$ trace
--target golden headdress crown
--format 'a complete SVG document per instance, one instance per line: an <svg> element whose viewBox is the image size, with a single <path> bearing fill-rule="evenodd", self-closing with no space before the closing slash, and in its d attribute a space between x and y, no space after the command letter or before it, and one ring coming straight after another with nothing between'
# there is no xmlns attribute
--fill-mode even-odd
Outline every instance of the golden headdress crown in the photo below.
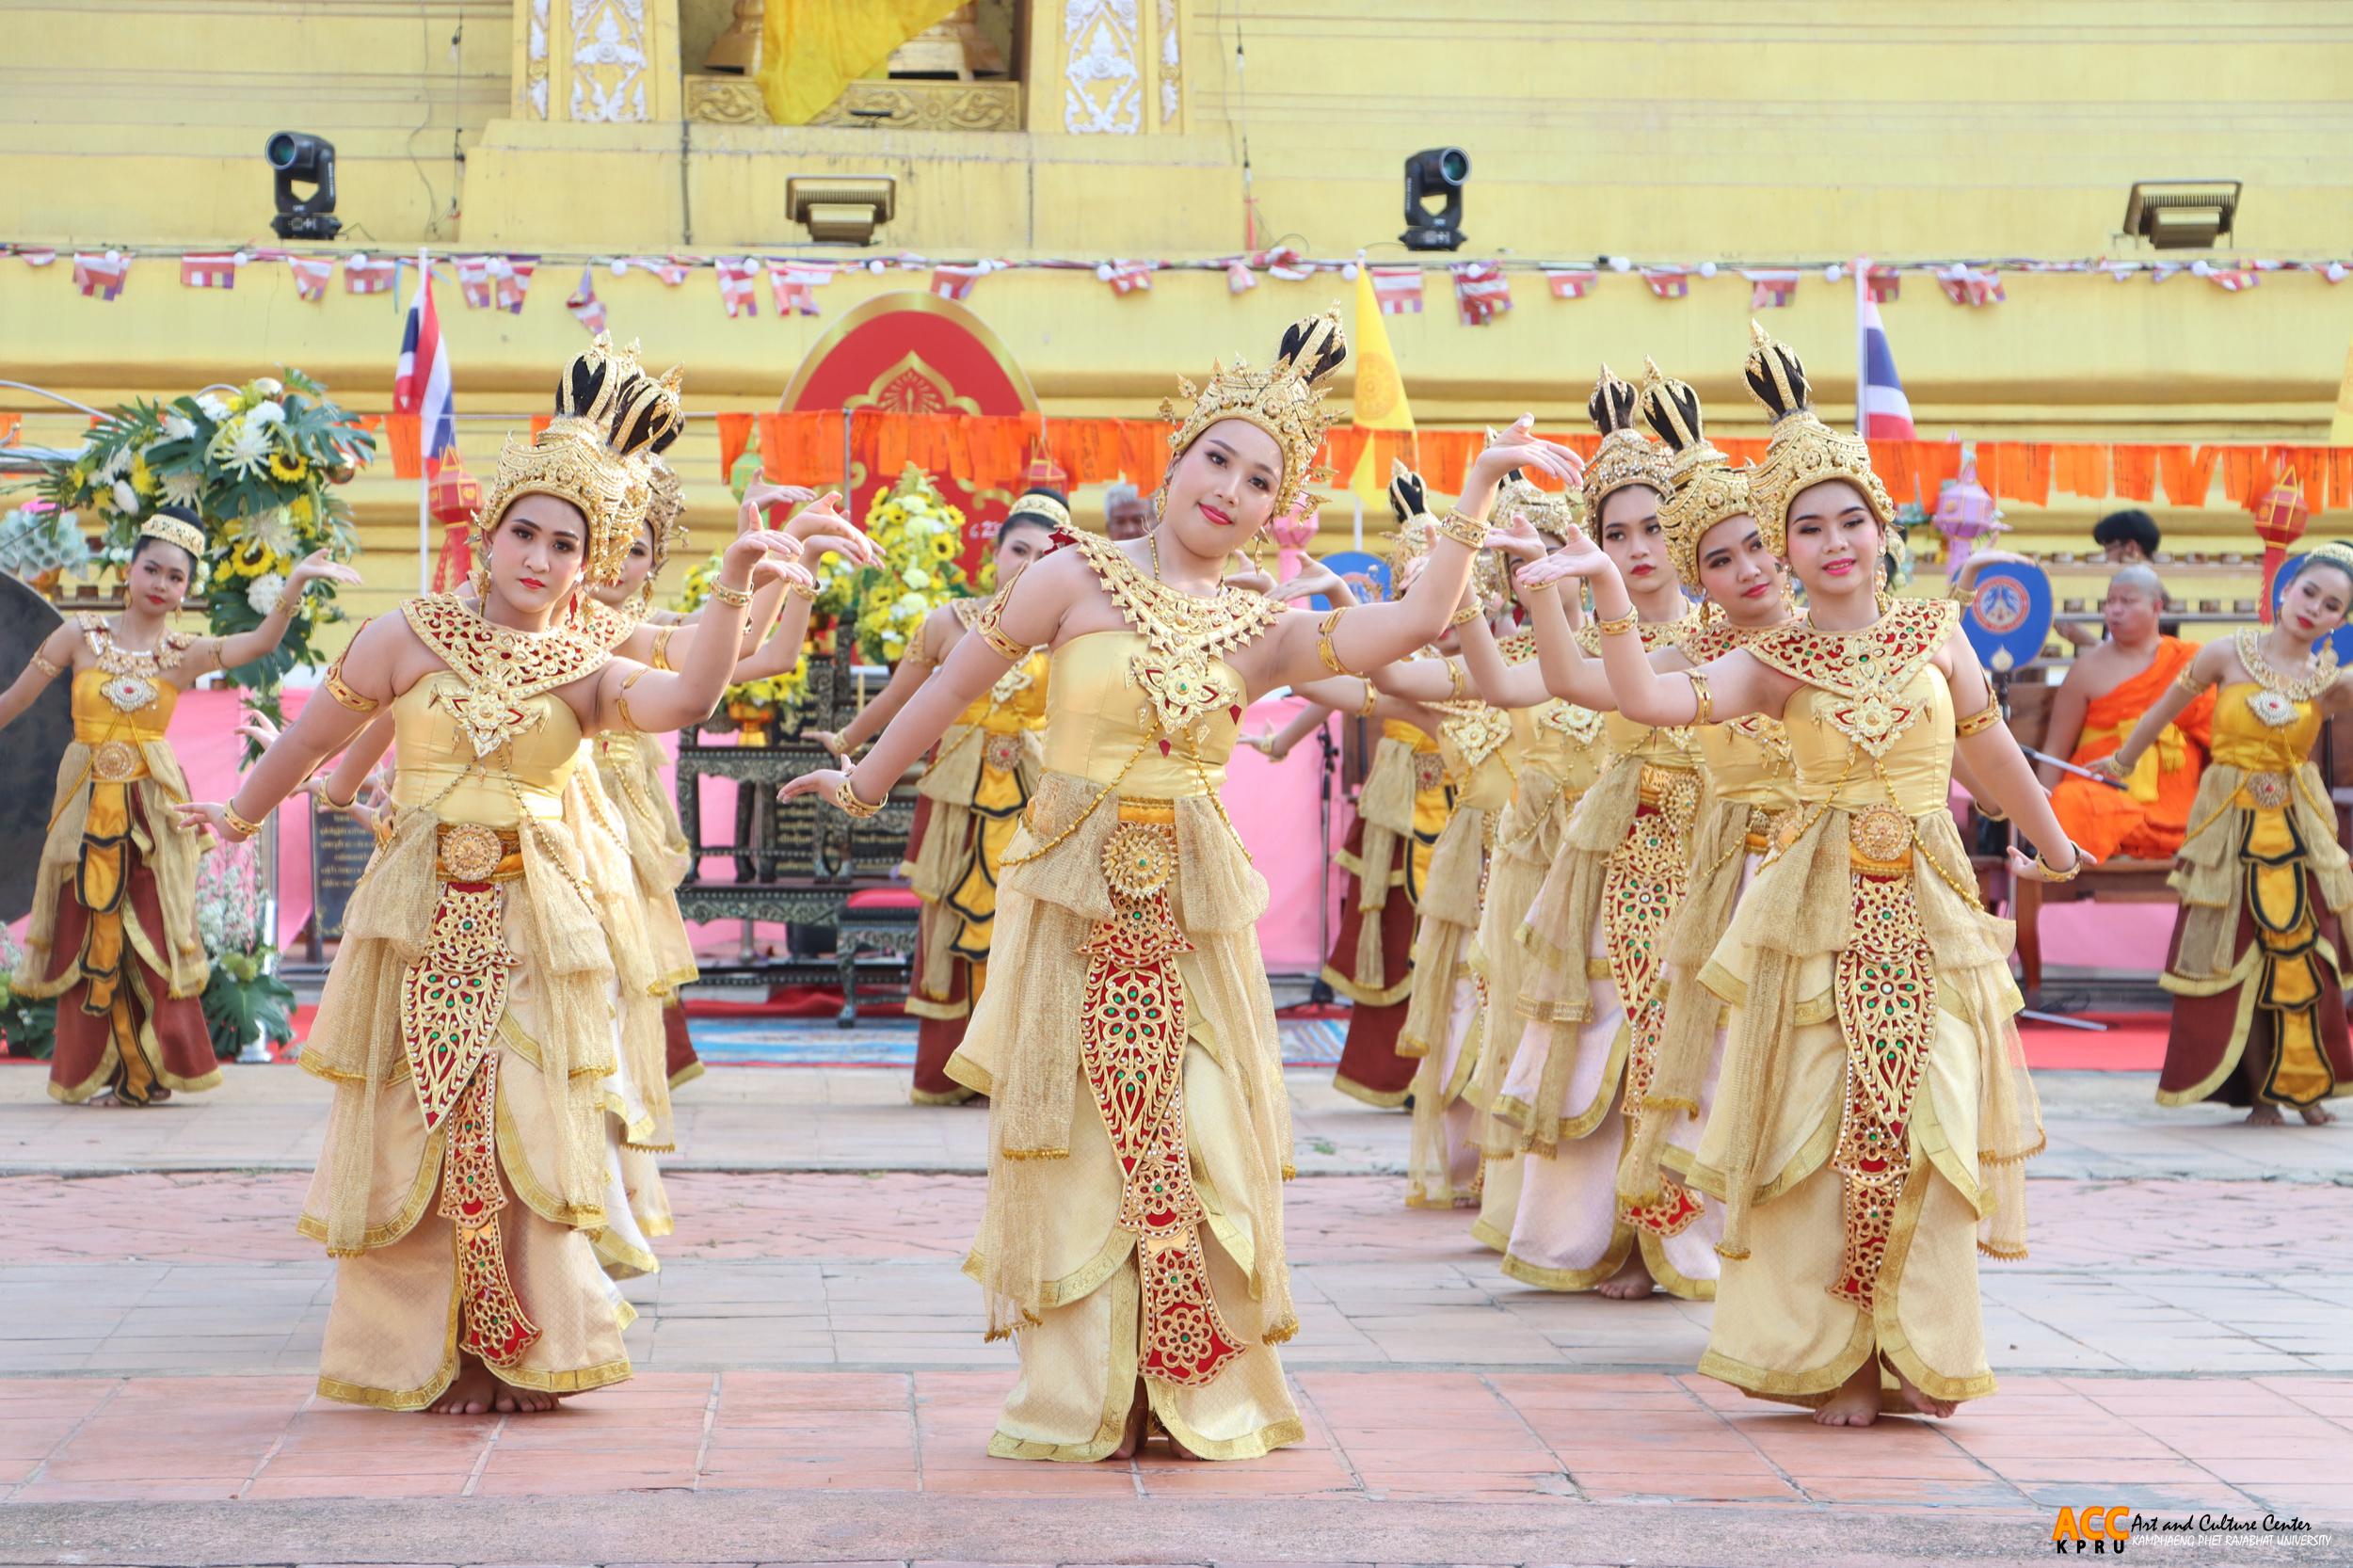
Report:
<svg viewBox="0 0 2353 1568"><path fill-rule="evenodd" d="M1702 539L1718 522L1753 512L1751 471L1733 469L1723 455L1705 437L1701 405L1694 390L1683 382L1667 376L1654 361L1646 359L1641 398L1644 418L1673 456L1669 466L1671 488L1660 510L1672 563L1685 587L1701 592L1698 554Z"/></svg>
<svg viewBox="0 0 2353 1568"><path fill-rule="evenodd" d="M586 569L592 582L617 582L631 545L647 514L651 489L640 460L666 415L677 416L676 388L644 376L633 348L615 351L607 334L598 333L590 346L568 364L557 389L554 420L533 439L507 440L483 501L477 527L490 528L516 499L527 494L548 494L571 503L583 512L588 527Z"/></svg>
<svg viewBox="0 0 2353 1568"><path fill-rule="evenodd" d="M1015 518L1025 517L1042 520L1052 527L1067 530L1073 525L1065 496L1061 491L1046 487L1036 487L1025 491L1016 499L1009 509L1005 522L1010 523Z"/></svg>
<svg viewBox="0 0 2353 1568"><path fill-rule="evenodd" d="M2297 563L2297 575L2314 565L2331 565L2353 578L2353 545L2342 540L2330 539L2305 552Z"/></svg>
<svg viewBox="0 0 2353 1568"><path fill-rule="evenodd" d="M1574 491L1556 493L1541 489L1519 470L1511 471L1499 486L1490 516L1500 523L1508 523L1514 514L1525 515L1535 528L1558 540L1577 519L1578 499ZM1502 439L1501 433L1490 428L1485 433L1485 445L1492 446Z"/></svg>
<svg viewBox="0 0 2353 1568"><path fill-rule="evenodd" d="M1581 495L1587 518L1598 520L1603 502L1617 490L1638 485L1649 488L1663 498L1669 491L1668 455L1643 437L1637 426L1638 404L1636 389L1617 376L1605 364L1601 368L1588 405L1589 417L1603 438L1593 457L1586 466Z"/></svg>
<svg viewBox="0 0 2353 1568"><path fill-rule="evenodd" d="M1808 378L1798 355L1752 321L1752 346L1742 368L1749 390L1774 421L1765 459L1753 470L1752 485L1760 529L1769 550L1785 557L1788 507L1798 495L1816 483L1841 479L1854 486L1883 529L1893 528L1895 504L1871 468L1867 444L1862 436L1831 428L1813 412Z"/></svg>
<svg viewBox="0 0 2353 1568"><path fill-rule="evenodd" d="M674 366L658 383L661 394L655 405L656 432L648 441L645 462L648 497L646 517L653 563L645 585L649 599L652 581L663 569L669 556L686 545L689 534L683 520L683 479L666 461L664 455L684 430L684 417L680 392L680 372Z"/></svg>
<svg viewBox="0 0 2353 1568"><path fill-rule="evenodd" d="M1283 469L1271 515L1280 518L1294 508L1306 484L1333 477L1314 460L1326 430L1339 417L1321 407L1327 389L1321 384L1346 360L1347 345L1337 305L1288 328L1274 361L1266 370L1254 372L1241 360L1228 368L1213 364L1209 385L1197 392L1190 380L1179 377L1179 392L1192 406L1181 417L1172 402L1163 400L1160 415L1179 426L1169 439L1172 456L1181 456L1209 425L1230 418L1251 423L1275 439L1283 456Z"/></svg>
<svg viewBox="0 0 2353 1568"><path fill-rule="evenodd" d="M159 510L141 524L137 532L137 538L155 538L173 545L187 552L198 566L201 566L207 556L207 539L200 524L176 510Z"/></svg>

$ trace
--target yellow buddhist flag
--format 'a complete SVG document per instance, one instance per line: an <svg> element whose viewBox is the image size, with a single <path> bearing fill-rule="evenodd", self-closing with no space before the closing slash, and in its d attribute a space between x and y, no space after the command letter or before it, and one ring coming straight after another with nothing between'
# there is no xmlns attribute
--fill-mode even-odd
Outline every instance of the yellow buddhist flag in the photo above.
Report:
<svg viewBox="0 0 2353 1568"><path fill-rule="evenodd" d="M1415 428L1408 400L1368 268L1359 264L1356 280L1355 323L1353 347L1356 366L1351 422L1361 429L1412 432ZM1389 477L1389 463L1376 460L1375 444L1369 441L1350 479L1350 489L1372 508L1385 504ZM1385 518L1375 526L1386 527Z"/></svg>
<svg viewBox="0 0 2353 1568"><path fill-rule="evenodd" d="M2338 393L2330 429L2329 444L2337 446L2353 445L2353 346L2349 346Z"/></svg>
<svg viewBox="0 0 2353 1568"><path fill-rule="evenodd" d="M836 101L850 83L881 68L898 47L957 9L960 0L768 0L764 12L761 53L756 75L771 118L777 125L804 125Z"/></svg>

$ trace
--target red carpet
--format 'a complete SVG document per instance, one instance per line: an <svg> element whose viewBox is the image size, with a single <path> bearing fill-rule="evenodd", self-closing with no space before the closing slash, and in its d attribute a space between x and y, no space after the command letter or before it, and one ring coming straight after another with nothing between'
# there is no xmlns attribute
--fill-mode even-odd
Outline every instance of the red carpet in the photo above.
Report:
<svg viewBox="0 0 2353 1568"><path fill-rule="evenodd" d="M2142 1014L2085 1014L2069 1016L2110 1026L2105 1032L2019 1019L2019 1029L2027 1063L2031 1069L2081 1069L2153 1072L2162 1064L2169 1021L2169 1013Z"/></svg>

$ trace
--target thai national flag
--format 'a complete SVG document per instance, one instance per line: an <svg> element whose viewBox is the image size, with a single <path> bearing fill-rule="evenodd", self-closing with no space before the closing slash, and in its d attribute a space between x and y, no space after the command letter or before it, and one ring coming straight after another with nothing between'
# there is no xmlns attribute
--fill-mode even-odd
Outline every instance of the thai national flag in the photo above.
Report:
<svg viewBox="0 0 2353 1568"><path fill-rule="evenodd" d="M420 448L429 478L444 456L456 453L451 366L434 307L431 266L420 266L420 283L407 312L394 385L393 411L420 417Z"/></svg>
<svg viewBox="0 0 2353 1568"><path fill-rule="evenodd" d="M1917 439L1911 409L1899 378L1879 309L1865 281L1869 274L1866 263L1856 269L1859 344L1859 359L1863 375L1857 396L1863 433L1867 440Z"/></svg>

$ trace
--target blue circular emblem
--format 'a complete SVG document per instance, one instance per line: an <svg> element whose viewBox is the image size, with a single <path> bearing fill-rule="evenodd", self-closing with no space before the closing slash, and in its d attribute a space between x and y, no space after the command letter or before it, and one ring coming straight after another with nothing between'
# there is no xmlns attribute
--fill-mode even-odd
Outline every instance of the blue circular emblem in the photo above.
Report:
<svg viewBox="0 0 2353 1568"><path fill-rule="evenodd" d="M1962 629L1982 664L1991 672L2005 673L2026 665L2040 655L2053 625L2054 602L2050 581L2041 567L2029 562L1997 562L1983 568L1977 576L1973 596L1962 612Z"/></svg>
<svg viewBox="0 0 2353 1568"><path fill-rule="evenodd" d="M1364 602L1384 601L1391 597L1391 582L1388 565L1379 557L1366 552L1351 550L1338 552L1321 558L1323 564L1343 579ZM1321 611L1331 609L1328 596L1318 594L1306 601L1308 607Z"/></svg>

